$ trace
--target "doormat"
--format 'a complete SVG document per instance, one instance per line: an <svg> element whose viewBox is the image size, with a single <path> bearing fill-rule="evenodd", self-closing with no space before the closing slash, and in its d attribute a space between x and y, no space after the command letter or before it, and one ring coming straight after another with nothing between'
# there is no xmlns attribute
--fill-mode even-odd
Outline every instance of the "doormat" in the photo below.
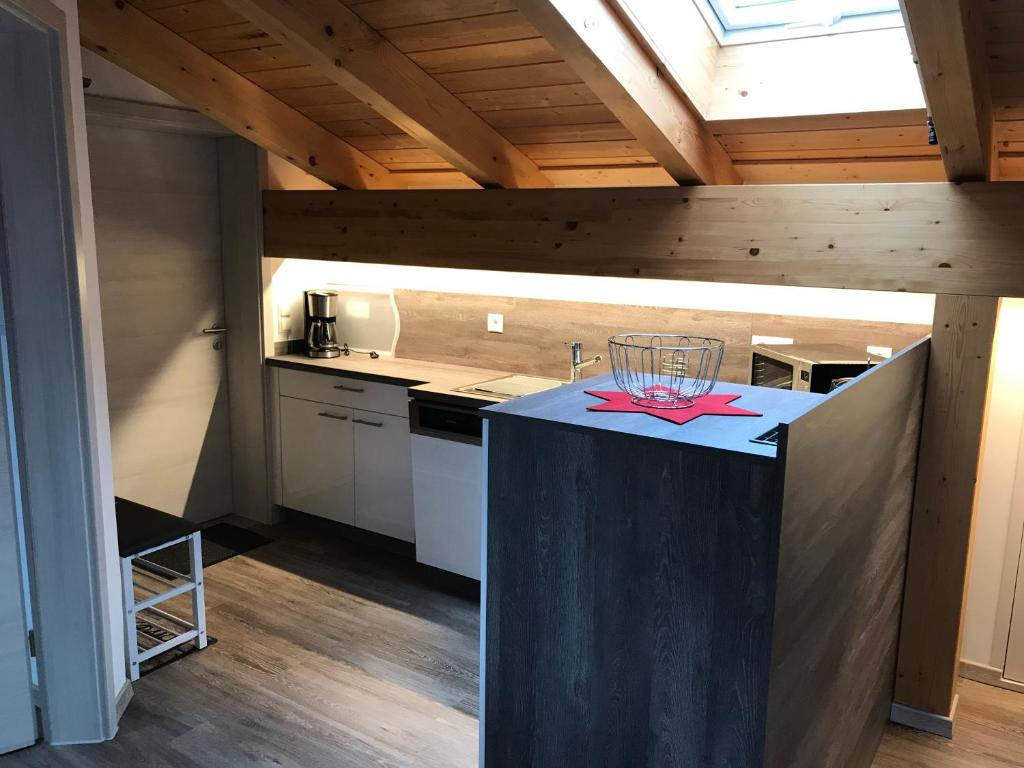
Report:
<svg viewBox="0 0 1024 768"><path fill-rule="evenodd" d="M201 530L202 561L204 569L210 566L269 543L274 540L256 532L228 523L219 523ZM144 559L186 575L191 571L187 541L146 555ZM136 566L145 569L145 564L136 561Z"/></svg>

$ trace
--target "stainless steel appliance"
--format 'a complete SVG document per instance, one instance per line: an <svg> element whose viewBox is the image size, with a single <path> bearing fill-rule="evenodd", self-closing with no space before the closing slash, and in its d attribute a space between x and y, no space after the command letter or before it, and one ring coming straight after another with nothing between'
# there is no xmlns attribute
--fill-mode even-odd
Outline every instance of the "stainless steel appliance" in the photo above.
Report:
<svg viewBox="0 0 1024 768"><path fill-rule="evenodd" d="M582 377L582 370L587 367L600 363L603 359L601 355L597 355L585 360L582 358L582 341L573 341L564 343L571 348L570 381L572 383L580 381Z"/></svg>
<svg viewBox="0 0 1024 768"><path fill-rule="evenodd" d="M566 383L556 379L518 374L503 377L456 388L455 391L481 395L497 399L506 400L554 388Z"/></svg>
<svg viewBox="0 0 1024 768"><path fill-rule="evenodd" d="M789 345L754 345L752 353L750 383L754 385L808 392L827 393L884 360L883 358L867 353L864 347L835 344L793 344Z"/></svg>
<svg viewBox="0 0 1024 768"><path fill-rule="evenodd" d="M334 358L340 356L341 352L337 340L336 318L337 314L337 293L333 291L319 290L305 292L306 343L308 356L316 358Z"/></svg>

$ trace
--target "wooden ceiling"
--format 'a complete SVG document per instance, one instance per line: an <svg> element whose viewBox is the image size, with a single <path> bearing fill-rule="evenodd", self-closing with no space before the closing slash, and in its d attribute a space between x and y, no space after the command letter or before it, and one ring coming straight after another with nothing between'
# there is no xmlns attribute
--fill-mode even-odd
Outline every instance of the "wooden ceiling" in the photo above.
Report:
<svg viewBox="0 0 1024 768"><path fill-rule="evenodd" d="M741 69L733 48L706 54L702 66L716 77L707 94L682 93L657 77L658 67L634 51L616 60L599 56L602 40L589 40L590 27L570 17L586 4L596 14L607 0L344 0L348 10L332 0L122 0L79 0L83 43L121 66L332 184L363 188L670 185L681 182L804 183L854 181L925 181L946 179L938 147L929 145L923 106L809 114L729 115L729 97L741 102L766 85L762 65ZM1024 178L1024 0L965 0L984 10L985 78L990 79L999 178ZM776 81L799 76L800 60L792 73L778 72ZM636 82L648 87L655 80L653 94L637 94ZM545 6L566 6L560 17ZM763 103L778 103L769 91ZM598 28L607 38L610 22Z"/></svg>
<svg viewBox="0 0 1024 768"><path fill-rule="evenodd" d="M1024 179L1024 0L987 0L984 4L984 35L992 103L992 111L995 122L995 138L998 155L996 177L1002 179Z"/></svg>

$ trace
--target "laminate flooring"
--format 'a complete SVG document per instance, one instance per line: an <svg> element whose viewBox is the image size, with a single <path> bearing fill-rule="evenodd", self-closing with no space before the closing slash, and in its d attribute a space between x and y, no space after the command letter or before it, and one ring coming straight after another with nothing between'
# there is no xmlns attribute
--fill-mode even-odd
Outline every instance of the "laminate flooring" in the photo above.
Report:
<svg viewBox="0 0 1024 768"><path fill-rule="evenodd" d="M478 603L434 586L413 563L303 529L278 527L273 543L208 568L206 577L209 629L219 642L149 674L135 684L135 693L113 742L73 747L38 746L0 758L1 768L89 768L133 766L168 768L242 768L273 766L292 768L471 768L477 764L478 650ZM955 740L950 741L891 725L872 768L1024 768L1024 695L963 680Z"/></svg>
<svg viewBox="0 0 1024 768"><path fill-rule="evenodd" d="M157 768L218 768L222 766L283 766L287 768L468 768L477 764L478 640L479 602L429 587L415 563L303 530L277 530L275 542L208 568L205 575L208 630L218 643L141 677L113 742L73 747L37 746L0 759L2 768L56 766L142 766Z"/></svg>

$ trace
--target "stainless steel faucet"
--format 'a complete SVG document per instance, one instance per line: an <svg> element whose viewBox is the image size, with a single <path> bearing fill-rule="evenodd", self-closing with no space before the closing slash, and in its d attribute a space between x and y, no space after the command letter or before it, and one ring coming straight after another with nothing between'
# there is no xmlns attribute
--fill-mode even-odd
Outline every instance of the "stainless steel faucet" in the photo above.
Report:
<svg viewBox="0 0 1024 768"><path fill-rule="evenodd" d="M582 379L581 373L582 369L598 363L603 359L600 354L586 360L582 359L582 341L574 341L565 343L571 347L571 358L570 381L576 382Z"/></svg>

